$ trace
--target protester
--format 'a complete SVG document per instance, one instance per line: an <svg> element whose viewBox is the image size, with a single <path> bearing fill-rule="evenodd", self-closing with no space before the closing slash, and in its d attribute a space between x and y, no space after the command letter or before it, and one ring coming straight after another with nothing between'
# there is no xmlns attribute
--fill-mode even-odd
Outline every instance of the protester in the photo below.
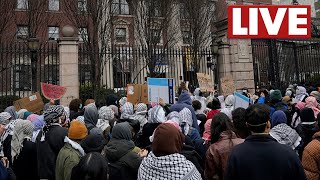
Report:
<svg viewBox="0 0 320 180"><path fill-rule="evenodd" d="M58 106L52 105L44 113L44 120L46 124L41 131L40 131L36 141L37 143L37 150L38 170L39 178L42 179L55 180L55 176L56 160L60 150L65 145L64 140L68 133L67 129L61 126L60 121L61 123L61 117L64 116L64 109L62 106Z"/></svg>
<svg viewBox="0 0 320 180"><path fill-rule="evenodd" d="M117 106L118 102L117 104L118 98L115 94L109 94L106 98L106 104L104 105L108 106L112 106L111 105Z"/></svg>
<svg viewBox="0 0 320 180"><path fill-rule="evenodd" d="M219 111L225 114L231 119L232 119L232 112L234 109L235 102L235 98L234 95L228 95L225 100L225 108L224 108Z"/></svg>
<svg viewBox="0 0 320 180"><path fill-rule="evenodd" d="M109 140L109 136L111 129L111 127L109 123L111 121L114 119L114 111L110 108L106 106L102 106L99 110L98 112L99 116L98 122L97 122L96 126L102 130L103 132L103 137L107 140Z"/></svg>
<svg viewBox="0 0 320 180"><path fill-rule="evenodd" d="M268 180L272 179L275 180L279 179L284 180L299 180L306 179L300 160L293 150L287 146L279 143L268 134L271 126L270 119L270 110L268 106L263 104L256 104L249 107L246 111L246 122L248 127L253 134L246 139L245 142L234 147L229 157L225 179L228 180L240 179L253 180Z"/></svg>
<svg viewBox="0 0 320 180"><path fill-rule="evenodd" d="M14 106L10 106L8 107L3 111L9 113L11 117L11 120L15 120L19 117L17 117L17 113L15 107Z"/></svg>
<svg viewBox="0 0 320 180"><path fill-rule="evenodd" d="M188 91L183 90L180 95L177 103L171 106L170 109L171 113L173 111L180 112L183 108L187 108L191 111L192 115L192 121L193 119L192 127L197 128L195 129L200 130L197 122L197 118L194 110L192 106L192 102L189 94Z"/></svg>
<svg viewBox="0 0 320 180"><path fill-rule="evenodd" d="M296 128L301 122L300 113L303 108L305 108L305 103L303 102L300 102L296 103L293 109L295 111L291 111L294 112L293 115L291 125L291 127Z"/></svg>
<svg viewBox="0 0 320 180"><path fill-rule="evenodd" d="M33 121L39 117L40 116L36 114L32 114L30 115L25 119L28 120L32 122Z"/></svg>
<svg viewBox="0 0 320 180"><path fill-rule="evenodd" d="M202 180L201 176L194 164L187 160L183 155L179 154L182 150L184 139L183 134L173 125L166 123L159 126L156 130L154 136L154 140L152 143L152 150L146 158L144 158L139 168L138 180L161 179L171 179Z"/></svg>
<svg viewBox="0 0 320 180"><path fill-rule="evenodd" d="M95 105L93 104L89 104L91 105L86 106L84 113L84 121L89 133L89 134L94 132L97 127L96 127L99 117L98 111ZM102 131L101 129L101 133L102 135Z"/></svg>
<svg viewBox="0 0 320 180"><path fill-rule="evenodd" d="M33 121L32 122L33 126L34 124L34 128L32 137L31 141L32 139L32 142L36 142L36 138L37 138L39 133L44 126L46 125L44 120L44 116L42 114L41 116L37 116L37 118Z"/></svg>
<svg viewBox="0 0 320 180"><path fill-rule="evenodd" d="M208 119L210 120L207 120L204 126L205 129L202 137L204 141L204 144L206 148L207 150L211 144L211 129L212 119Z"/></svg>
<svg viewBox="0 0 320 180"><path fill-rule="evenodd" d="M221 107L220 101L216 98L213 98L211 102L209 102L207 106L212 110L210 111L209 111L207 115L207 119L213 119L214 115L220 112L220 110L219 110Z"/></svg>
<svg viewBox="0 0 320 180"><path fill-rule="evenodd" d="M112 130L112 138L109 142L106 147L106 156L108 160L109 164L109 180L137 180L137 175L138 169L142 159L139 155L132 151L136 147L132 139L131 126L126 122L122 122L124 123L119 123L114 126Z"/></svg>
<svg viewBox="0 0 320 180"><path fill-rule="evenodd" d="M102 151L107 143L107 142L101 135L95 134L91 134L87 136L80 144L83 149L85 153L95 152L102 153Z"/></svg>
<svg viewBox="0 0 320 180"><path fill-rule="evenodd" d="M302 139L296 131L289 126L287 124L287 119L286 115L283 111L279 110L278 109L273 115L271 119L271 125L272 127L270 131L270 136L277 140L280 144L284 144L289 146L290 147L294 150L301 144L301 141ZM299 151L299 149L297 149L297 154Z"/></svg>
<svg viewBox="0 0 320 180"><path fill-rule="evenodd" d="M82 110L82 100L80 99L73 99L69 104L70 114L70 118L71 122L72 120L77 118L79 116L83 116L84 112Z"/></svg>
<svg viewBox="0 0 320 180"><path fill-rule="evenodd" d="M278 110L286 111L288 110L288 106L282 101L282 95L280 90L275 90L270 93L271 106L270 104L270 117L272 117L273 113Z"/></svg>
<svg viewBox="0 0 320 180"><path fill-rule="evenodd" d="M11 150L11 141L16 120L11 121L11 116L10 114L6 112L2 112L1 114L0 112L0 136L1 134L0 141L1 139L0 148L0 156L3 157L7 157L9 161L9 165L11 166L12 165Z"/></svg>
<svg viewBox="0 0 320 180"><path fill-rule="evenodd" d="M223 113L219 113L214 116L212 121L211 128L211 140L212 144L209 148L206 154L205 168L205 172L204 172L206 179L223 179L226 170L228 157L233 147L243 142L244 140L237 137L233 129L231 121L228 116Z"/></svg>
<svg viewBox="0 0 320 180"><path fill-rule="evenodd" d="M140 125L140 133L142 133L143 126L148 122L147 117L148 112L147 105L143 103L138 103L140 104L137 104L135 108L136 112L134 115L133 119L137 121L139 121Z"/></svg>
<svg viewBox="0 0 320 180"><path fill-rule="evenodd" d="M201 92L200 88L196 88L194 92L194 96L192 97L192 101L199 101L201 104L201 109L197 111L199 112L196 111L196 114L203 113L205 111L206 107L206 99L207 98L203 97L203 93Z"/></svg>
<svg viewBox="0 0 320 180"><path fill-rule="evenodd" d="M79 162L72 170L71 180L108 180L108 164L106 160L101 154L96 152L86 154L84 157L81 158Z"/></svg>
<svg viewBox="0 0 320 180"><path fill-rule="evenodd" d="M84 125L78 121L72 121L72 122L68 131L68 136L66 136L64 140L65 144L59 153L56 162L56 168L55 170L56 180L70 180L71 176L72 168L78 164L80 160L85 154L84 149L80 146L80 142L88 135L88 131L85 125Z"/></svg>
<svg viewBox="0 0 320 180"><path fill-rule="evenodd" d="M319 165L320 159L319 153L320 147L320 131L319 131L313 135L313 139L305 148L303 152L302 160L302 164L304 168L305 173L308 180L316 180L320 179L320 169ZM319 119L320 121L320 118L318 118L318 124L320 124ZM320 114L318 114L318 117L320 117Z"/></svg>
<svg viewBox="0 0 320 180"><path fill-rule="evenodd" d="M310 108L313 110L315 118L316 118L320 111L320 105L317 101L315 97L309 96L309 97L305 99L306 105L305 107Z"/></svg>
<svg viewBox="0 0 320 180"><path fill-rule="evenodd" d="M126 102L126 103L122 105L120 109L121 115L120 119L123 121L125 121L127 119L132 119L133 117L134 111L134 107L132 103L128 102Z"/></svg>
<svg viewBox="0 0 320 180"><path fill-rule="evenodd" d="M179 112L181 123L180 121L180 125L182 128L182 133L190 137L191 140L194 141L200 139L201 139L201 137L198 130L192 127L192 122L193 122L192 118L192 114L190 110L188 108L184 108Z"/></svg>
<svg viewBox="0 0 320 180"><path fill-rule="evenodd" d="M119 100L119 104L120 108L127 102L127 97L123 97Z"/></svg>
<svg viewBox="0 0 320 180"><path fill-rule="evenodd" d="M235 132L237 135L239 137L243 139L247 139L246 138L251 135L251 133L247 127L245 117L246 110L245 109L240 107L240 108L235 109L232 113L232 118L235 130Z"/></svg>
<svg viewBox="0 0 320 180"><path fill-rule="evenodd" d="M303 102L305 102L305 100L308 96L308 94L305 87L301 86L297 86L296 89L296 95L294 99L293 100L294 103Z"/></svg>

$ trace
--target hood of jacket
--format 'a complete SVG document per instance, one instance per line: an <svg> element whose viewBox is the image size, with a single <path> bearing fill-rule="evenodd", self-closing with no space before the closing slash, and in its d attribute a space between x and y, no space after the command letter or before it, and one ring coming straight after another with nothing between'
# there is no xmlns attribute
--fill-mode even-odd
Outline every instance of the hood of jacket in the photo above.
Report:
<svg viewBox="0 0 320 180"><path fill-rule="evenodd" d="M117 161L125 155L134 149L135 146L133 142L131 141L123 140L119 140L111 139L107 145L106 148L106 156L108 160L108 161L112 162L116 162Z"/></svg>
<svg viewBox="0 0 320 180"><path fill-rule="evenodd" d="M182 91L182 92L179 97L178 102L178 103L182 104L181 103L189 104L187 105L192 105L192 101L190 96L188 92L186 91Z"/></svg>

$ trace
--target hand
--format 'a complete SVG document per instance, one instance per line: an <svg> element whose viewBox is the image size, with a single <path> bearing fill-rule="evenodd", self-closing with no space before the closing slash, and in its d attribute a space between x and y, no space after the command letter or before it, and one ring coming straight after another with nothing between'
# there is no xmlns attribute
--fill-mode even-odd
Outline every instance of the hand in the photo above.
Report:
<svg viewBox="0 0 320 180"><path fill-rule="evenodd" d="M139 156L143 158L147 156L148 154L148 150L144 149L142 149L138 154Z"/></svg>
<svg viewBox="0 0 320 180"><path fill-rule="evenodd" d="M50 101L50 105L54 105L55 104L55 100L51 99Z"/></svg>
<svg viewBox="0 0 320 180"><path fill-rule="evenodd" d="M3 157L2 159L1 157L1 161L5 168L6 167L7 168L9 164L8 165L8 161L7 157Z"/></svg>
<svg viewBox="0 0 320 180"><path fill-rule="evenodd" d="M161 98L159 98L159 103L161 106L165 106L166 105L163 99Z"/></svg>

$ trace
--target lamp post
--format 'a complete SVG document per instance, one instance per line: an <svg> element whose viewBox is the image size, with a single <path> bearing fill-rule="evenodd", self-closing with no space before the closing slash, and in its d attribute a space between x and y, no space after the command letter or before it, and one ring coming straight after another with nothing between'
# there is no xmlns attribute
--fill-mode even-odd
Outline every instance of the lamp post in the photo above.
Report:
<svg viewBox="0 0 320 180"><path fill-rule="evenodd" d="M38 39L34 37L33 38L29 38L28 43L28 48L30 49L31 55L31 65L32 75L31 73L32 81L32 91L33 93L37 91L37 65L38 55L39 43L39 39Z"/></svg>
<svg viewBox="0 0 320 180"><path fill-rule="evenodd" d="M208 59L207 57L207 67L211 69L213 72L214 70L214 86L218 88L219 82L219 68L218 61L219 51L218 53L219 49L219 46L217 42L213 42L211 46L210 45L211 49L213 58L211 60L210 56Z"/></svg>

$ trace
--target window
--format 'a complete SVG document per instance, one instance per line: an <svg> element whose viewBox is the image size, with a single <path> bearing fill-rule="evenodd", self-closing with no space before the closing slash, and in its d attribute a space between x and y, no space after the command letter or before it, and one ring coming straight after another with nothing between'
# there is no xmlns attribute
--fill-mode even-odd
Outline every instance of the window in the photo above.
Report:
<svg viewBox="0 0 320 180"><path fill-rule="evenodd" d="M27 10L28 8L28 0L17 0L17 9L22 10Z"/></svg>
<svg viewBox="0 0 320 180"><path fill-rule="evenodd" d="M57 40L59 37L59 27L49 27L48 30L48 39L51 40Z"/></svg>
<svg viewBox="0 0 320 180"><path fill-rule="evenodd" d="M116 42L123 43L125 43L127 39L126 32L127 34L127 32L126 28L116 28L115 33L115 38Z"/></svg>
<svg viewBox="0 0 320 180"><path fill-rule="evenodd" d="M59 0L49 0L49 8L48 6L49 11L59 11Z"/></svg>
<svg viewBox="0 0 320 180"><path fill-rule="evenodd" d="M14 74L14 89L19 91L19 90L23 91L24 90L31 90L31 79L32 81L31 74L31 67L30 65L20 64L14 66L15 73Z"/></svg>
<svg viewBox="0 0 320 180"><path fill-rule="evenodd" d="M150 36L151 40L150 38L151 42L154 43L160 43L161 37L161 30L157 29L151 29L151 33L150 31L151 35L151 38Z"/></svg>
<svg viewBox="0 0 320 180"><path fill-rule="evenodd" d="M190 31L182 31L183 44L190 44L191 42L191 36Z"/></svg>
<svg viewBox="0 0 320 180"><path fill-rule="evenodd" d="M81 12L86 12L87 10L87 0L78 0L78 11Z"/></svg>
<svg viewBox="0 0 320 180"><path fill-rule="evenodd" d="M78 33L79 41L86 41L87 43L88 39L88 31L86 27L82 27L78 29Z"/></svg>
<svg viewBox="0 0 320 180"><path fill-rule="evenodd" d="M17 37L16 35L17 39L22 39L24 40L28 38L28 36L29 32L27 31L29 31L27 26L17 26Z"/></svg>
<svg viewBox="0 0 320 180"><path fill-rule="evenodd" d="M112 13L118 15L128 15L129 13L129 8L128 4L126 0L113 0L112 3Z"/></svg>

